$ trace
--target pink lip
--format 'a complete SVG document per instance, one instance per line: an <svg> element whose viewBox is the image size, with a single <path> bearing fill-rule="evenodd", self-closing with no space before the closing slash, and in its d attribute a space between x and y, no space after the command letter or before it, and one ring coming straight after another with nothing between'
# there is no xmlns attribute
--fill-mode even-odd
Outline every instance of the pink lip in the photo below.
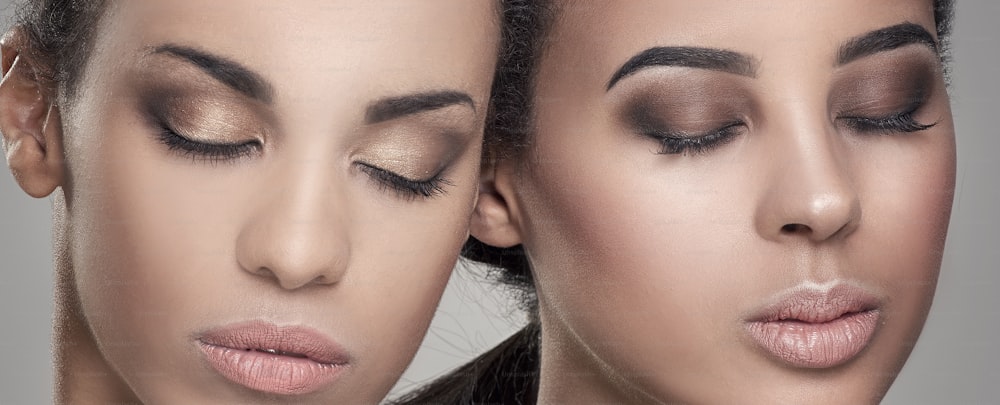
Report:
<svg viewBox="0 0 1000 405"><path fill-rule="evenodd" d="M880 320L880 302L876 297L857 287L845 284L839 284L826 292L810 288L799 288L780 295L776 303L766 306L752 316L746 325L751 339L773 357L793 367L808 368L831 368L855 358L869 343Z"/></svg>
<svg viewBox="0 0 1000 405"><path fill-rule="evenodd" d="M318 391L330 385L339 377L349 364L350 359L346 352L330 339L318 332L305 327L280 327L260 321L231 325L211 330L200 335L196 340L211 367L230 380L251 389L275 394L292 395L306 394Z"/></svg>

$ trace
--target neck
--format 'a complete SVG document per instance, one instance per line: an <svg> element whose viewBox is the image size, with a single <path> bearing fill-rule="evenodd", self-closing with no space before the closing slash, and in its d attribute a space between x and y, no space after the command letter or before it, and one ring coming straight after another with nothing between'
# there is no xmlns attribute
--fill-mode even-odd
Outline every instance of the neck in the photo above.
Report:
<svg viewBox="0 0 1000 405"><path fill-rule="evenodd" d="M68 231L61 190L57 190L53 198L53 217L55 280L54 350L55 384L55 403L60 405L74 403L89 404L93 403L140 404L140 402L124 382L103 357L86 323L75 286L70 251L66 236Z"/></svg>
<svg viewBox="0 0 1000 405"><path fill-rule="evenodd" d="M544 309L539 312L542 326L540 377L537 404L604 403L650 404L661 403L634 389L628 381L614 373L608 365L601 360L571 331L557 317L549 316Z"/></svg>

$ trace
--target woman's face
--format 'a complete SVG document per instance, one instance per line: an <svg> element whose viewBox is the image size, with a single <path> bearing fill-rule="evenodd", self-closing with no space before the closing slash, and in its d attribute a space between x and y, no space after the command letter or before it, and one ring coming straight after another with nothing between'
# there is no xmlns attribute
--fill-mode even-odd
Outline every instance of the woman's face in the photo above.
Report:
<svg viewBox="0 0 1000 405"><path fill-rule="evenodd" d="M932 4L927 0L801 2L797 1L652 1L563 3L538 69L535 134L521 162L510 170L521 237L535 273L544 329L542 396L573 386L575 395L611 401L701 403L877 402L897 374L921 331L935 288L952 200L955 160L953 126L936 43ZM554 369L578 371L553 375Z"/></svg>
<svg viewBox="0 0 1000 405"><path fill-rule="evenodd" d="M76 97L61 109L68 179L65 185L68 251L83 314L104 357L144 403L250 403L286 400L297 403L377 403L395 382L419 345L467 233L469 216L475 200L482 130L499 33L493 2L441 1L390 3L308 1L280 7L269 1L212 2L186 1L120 1L103 18Z"/></svg>

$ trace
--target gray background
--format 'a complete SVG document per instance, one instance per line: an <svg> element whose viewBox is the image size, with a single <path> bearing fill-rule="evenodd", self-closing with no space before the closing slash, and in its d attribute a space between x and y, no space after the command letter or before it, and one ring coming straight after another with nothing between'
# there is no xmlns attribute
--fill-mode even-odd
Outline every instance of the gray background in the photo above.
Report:
<svg viewBox="0 0 1000 405"><path fill-rule="evenodd" d="M1000 192L1000 137L999 122L1000 70L1000 2L963 0L958 6L953 46L954 53L952 100L958 135L958 179L955 204L937 296L924 332L907 365L883 402L887 404L973 404L1000 403L1000 310ZM16 185L5 167L0 174L0 373L0 404L41 404L50 402L52 379L50 348L52 305L49 202L28 197ZM496 286L481 281L482 269L461 265L452 279L433 325L413 364L397 386L396 393L454 367L495 344L514 331L523 320ZM6 23L11 12L10 0L0 0L0 15Z"/></svg>

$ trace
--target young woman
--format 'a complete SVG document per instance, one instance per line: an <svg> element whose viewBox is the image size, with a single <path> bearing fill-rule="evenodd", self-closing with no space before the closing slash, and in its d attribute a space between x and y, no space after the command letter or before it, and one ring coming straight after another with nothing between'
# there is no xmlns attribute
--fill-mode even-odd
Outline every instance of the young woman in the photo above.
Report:
<svg viewBox="0 0 1000 405"><path fill-rule="evenodd" d="M397 3L308 1L278 7L272 2L40 0L24 2L19 23L3 39L0 123L9 166L21 188L32 197L52 196L55 234L57 312L55 346L58 403L378 403L398 378L419 345L464 240L476 196L482 138L505 4L450 0Z"/></svg>
<svg viewBox="0 0 1000 405"><path fill-rule="evenodd" d="M691 1L539 2L525 22L521 59L504 61L519 72L496 105L506 107L491 125L516 148L497 148L483 179L467 256L505 268L505 280L533 288L525 304L532 310L530 325L499 347L407 399L405 403L652 403L878 403L902 367L924 323L937 279L954 189L955 143L943 65L952 2L927 0L798 2Z"/></svg>

